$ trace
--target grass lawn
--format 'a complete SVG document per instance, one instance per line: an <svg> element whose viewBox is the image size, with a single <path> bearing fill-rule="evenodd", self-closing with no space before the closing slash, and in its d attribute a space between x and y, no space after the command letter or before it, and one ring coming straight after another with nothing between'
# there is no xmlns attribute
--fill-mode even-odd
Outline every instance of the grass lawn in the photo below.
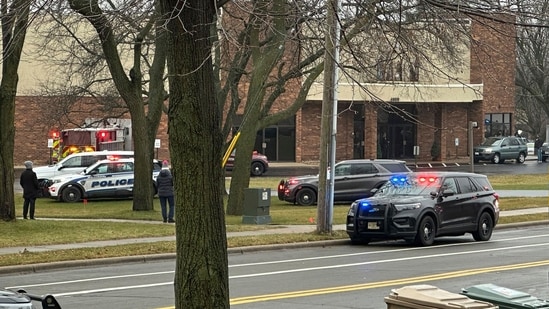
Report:
<svg viewBox="0 0 549 309"><path fill-rule="evenodd" d="M10 223L0 222L0 232L2 236L1 247L30 246L114 239L120 239L165 236L175 235L175 226L171 224L161 224L161 217L159 203L155 198L155 209L151 211L132 211L132 200L113 200L89 201L85 203L63 203L48 199L38 199L36 206L36 218L55 218L59 220L19 220ZM23 252L16 254L5 255L0 258L0 266L67 260L174 252L175 246L174 242L155 242L157 243L138 244L99 248L90 248L37 253ZM272 221L271 225L242 225L242 216L226 216L227 232L274 228L285 225L304 224L312 224L318 214L315 206L303 207L280 201L276 196L272 196L270 210ZM229 237L228 242L229 247L336 239L346 239L347 235L342 231L334 231L333 235L319 235L315 233L301 234L287 234L239 237ZM489 177L495 190L530 189L538 189L547 188L547 175L514 175L517 177L499 176ZM502 211L526 208L544 207L549 205L547 197L500 198L500 207ZM501 217L499 224L528 221L549 220L549 213L543 214ZM276 188L280 178L270 177L257 177L251 179L250 188ZM335 225L344 224L349 204L335 205L333 216ZM16 194L16 213L22 214L22 197ZM135 220L137 222L118 222L114 219ZM108 219L111 221L87 221L87 219Z"/></svg>

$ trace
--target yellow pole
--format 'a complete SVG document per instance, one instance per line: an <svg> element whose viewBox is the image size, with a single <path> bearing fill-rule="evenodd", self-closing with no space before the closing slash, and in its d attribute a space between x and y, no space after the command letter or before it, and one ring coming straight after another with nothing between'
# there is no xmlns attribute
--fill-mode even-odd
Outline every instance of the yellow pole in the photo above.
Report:
<svg viewBox="0 0 549 309"><path fill-rule="evenodd" d="M239 137L241 132L240 131L236 133L236 134L231 141L227 150L223 157L222 164L222 168L225 168L225 166L234 148Z"/></svg>

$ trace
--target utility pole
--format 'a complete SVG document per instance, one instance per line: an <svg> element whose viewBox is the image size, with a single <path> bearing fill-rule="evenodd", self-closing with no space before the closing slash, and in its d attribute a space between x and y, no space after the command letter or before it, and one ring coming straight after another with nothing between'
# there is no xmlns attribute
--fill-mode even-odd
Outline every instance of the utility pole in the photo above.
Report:
<svg viewBox="0 0 549 309"><path fill-rule="evenodd" d="M337 67L339 59L339 45L340 27L338 18L339 10L339 0L329 0L327 3L327 24L325 44L324 81L322 109L319 174L319 188L317 202L317 232L322 233L332 233L333 211L333 200L335 171L334 171L336 151L337 119L337 97L336 92L338 76ZM328 165L330 174L328 177Z"/></svg>
<svg viewBox="0 0 549 309"><path fill-rule="evenodd" d="M474 145L473 138L474 134L473 133L473 129L478 127L478 126L477 122L469 121L468 124L468 147L470 162L470 172L474 174Z"/></svg>

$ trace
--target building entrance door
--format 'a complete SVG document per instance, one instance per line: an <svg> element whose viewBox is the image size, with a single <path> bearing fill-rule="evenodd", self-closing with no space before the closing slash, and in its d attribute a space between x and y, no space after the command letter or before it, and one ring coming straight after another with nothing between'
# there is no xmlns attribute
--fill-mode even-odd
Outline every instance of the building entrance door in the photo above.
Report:
<svg viewBox="0 0 549 309"><path fill-rule="evenodd" d="M402 124L388 124L387 132L388 146L388 158L396 159L413 158L413 147L415 143L415 128L413 124L407 123Z"/></svg>

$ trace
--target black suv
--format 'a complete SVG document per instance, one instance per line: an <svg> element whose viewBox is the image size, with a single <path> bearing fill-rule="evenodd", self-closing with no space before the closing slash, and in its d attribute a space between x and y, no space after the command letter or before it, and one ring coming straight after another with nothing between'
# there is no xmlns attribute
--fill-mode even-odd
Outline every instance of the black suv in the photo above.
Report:
<svg viewBox="0 0 549 309"><path fill-rule="evenodd" d="M352 204L347 216L346 231L353 244L361 243L366 244L373 239L403 239L424 246L432 245L436 236L456 236L471 233L476 241L486 241L491 238L492 232L499 219L499 206L498 197L485 175L471 173L449 172L431 172L429 173L412 173L400 176L394 176L370 198L357 200Z"/></svg>
<svg viewBox="0 0 549 309"><path fill-rule="evenodd" d="M334 198L334 202L351 202L361 198L369 197L373 194L372 190L381 187L395 173L403 173L412 172L406 165L406 161L377 159L375 160L364 160L348 160L339 162L335 165ZM304 206L316 204L318 192L318 175L308 175L306 176L292 177L287 180L281 180L278 186L278 196L280 200Z"/></svg>

